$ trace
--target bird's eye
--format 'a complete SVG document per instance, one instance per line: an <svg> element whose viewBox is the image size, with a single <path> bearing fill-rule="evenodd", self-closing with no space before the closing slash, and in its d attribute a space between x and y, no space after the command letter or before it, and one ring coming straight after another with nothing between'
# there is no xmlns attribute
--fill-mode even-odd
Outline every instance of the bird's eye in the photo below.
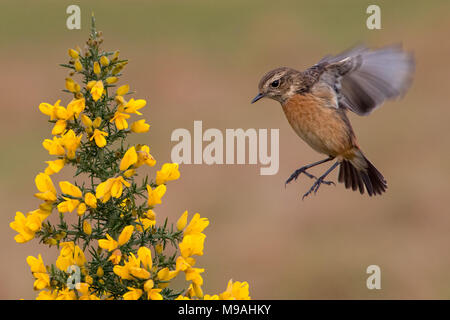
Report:
<svg viewBox="0 0 450 320"><path fill-rule="evenodd" d="M280 82L279 80L277 80L273 81L270 85L271 85L271 87L275 88L279 86Z"/></svg>

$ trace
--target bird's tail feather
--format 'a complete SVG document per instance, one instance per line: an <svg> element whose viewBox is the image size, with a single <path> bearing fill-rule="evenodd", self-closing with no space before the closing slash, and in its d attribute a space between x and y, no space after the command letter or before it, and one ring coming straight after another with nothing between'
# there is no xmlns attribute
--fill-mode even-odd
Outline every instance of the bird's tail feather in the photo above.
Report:
<svg viewBox="0 0 450 320"><path fill-rule="evenodd" d="M341 161L338 179L339 183L344 183L347 189L352 188L353 191L359 190L362 195L366 189L369 196L380 195L387 190L387 183L383 176L367 158L360 151L357 157L361 157L357 162L345 159ZM361 168L361 160L363 160L364 168Z"/></svg>

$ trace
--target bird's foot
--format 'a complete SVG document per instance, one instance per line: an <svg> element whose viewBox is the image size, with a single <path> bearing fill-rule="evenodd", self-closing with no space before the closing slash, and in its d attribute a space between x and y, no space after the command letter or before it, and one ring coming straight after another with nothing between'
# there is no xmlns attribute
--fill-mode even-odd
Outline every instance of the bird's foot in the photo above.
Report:
<svg viewBox="0 0 450 320"><path fill-rule="evenodd" d="M327 181L323 179L326 177L322 176L318 178L317 179L309 190L303 195L302 200L313 192L314 192L315 195L322 184L331 185L335 185L335 183L331 181Z"/></svg>
<svg viewBox="0 0 450 320"><path fill-rule="evenodd" d="M289 184L293 179L297 180L298 176L303 173L304 174L310 178L313 179L317 179L315 180L319 179L305 170L307 170L307 167L302 167L298 169L293 173L291 175L287 180L285 183L285 185Z"/></svg>

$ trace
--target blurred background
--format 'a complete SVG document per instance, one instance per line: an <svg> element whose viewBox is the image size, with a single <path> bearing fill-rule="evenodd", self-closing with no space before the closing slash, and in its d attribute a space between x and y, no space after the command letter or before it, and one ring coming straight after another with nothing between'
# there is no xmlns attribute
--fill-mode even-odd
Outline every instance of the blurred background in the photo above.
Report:
<svg viewBox="0 0 450 320"><path fill-rule="evenodd" d="M34 298L33 279L25 258L40 253L46 263L54 262L58 253L34 241L18 245L13 238L16 233L8 227L17 211L27 212L36 208L40 201L32 196L35 192L34 177L46 167L44 161L53 159L41 145L44 138L51 137L51 126L37 108L40 102L54 102L61 97L63 106L71 99L62 91L67 71L57 65L68 61L67 49L84 43L88 36L91 11L95 12L98 29L104 31L104 50L120 50L121 56L130 60L120 84L128 83L136 92L135 97L149 100L143 114L152 127L148 133L134 136L132 142L148 143L159 164L147 171L152 177L164 162L170 161L172 130L184 127L193 132L193 120L202 120L204 131L208 128L280 128L280 170L275 176L260 176L259 165L182 165L180 180L170 183L162 204L156 208L157 218L175 222L184 210L210 218L204 253L197 265L206 268L204 293L218 293L224 290L229 279L249 282L251 297L259 299L361 299L450 298L450 213L448 202L450 189L449 106L450 42L448 38L450 5L449 1L238 1L94 1L15 1L1 1L0 20L0 88L1 106L0 129L0 180L1 226L0 299ZM374 47L401 42L406 50L414 52L417 63L414 83L404 99L387 103L369 117L349 115L364 152L388 180L389 188L385 196L373 198L346 190L343 185L323 186L318 194L302 201L301 196L310 188L311 180L303 177L284 188L284 181L297 167L323 158L299 139L289 125L278 103L266 99L254 105L249 103L257 92L258 81L265 72L280 65L301 69L311 66L326 54L335 54L360 42ZM69 4L79 4L82 17L81 30L68 31L66 9ZM381 6L382 30L368 30L366 9L371 3ZM368 290L366 268L373 263L381 268L381 290ZM66 169L52 179L69 179L73 172ZM322 167L311 172L320 174Z"/></svg>

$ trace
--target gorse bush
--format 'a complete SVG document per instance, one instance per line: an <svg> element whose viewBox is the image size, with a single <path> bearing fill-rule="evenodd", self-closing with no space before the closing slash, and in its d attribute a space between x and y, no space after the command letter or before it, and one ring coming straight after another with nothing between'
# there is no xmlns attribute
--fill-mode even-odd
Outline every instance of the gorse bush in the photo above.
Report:
<svg viewBox="0 0 450 320"><path fill-rule="evenodd" d="M41 103L39 109L53 125L51 139L45 139L42 145L54 159L47 162L45 170L36 176L35 183L39 192L34 196L43 201L38 209L27 213L17 212L14 221L9 225L18 233L15 237L16 242L24 243L36 238L40 243L59 249L59 256L55 262L46 266L40 254L26 258L34 278L34 289L38 291L37 299L249 299L248 283L230 281L225 291L217 295L202 294L204 268L196 267L196 256L203 255L205 236L203 232L209 223L208 218L203 218L197 213L189 219L187 211L183 213L175 225L169 224L167 218L160 223L153 209L162 202L167 183L180 177L179 166L175 163L164 163L153 180L147 176L139 178L137 174L141 166L156 167L156 161L150 152L150 147L143 144L129 145L126 141L129 134L148 132L150 126L145 119L137 119L130 124L132 116L142 116L141 110L146 106L146 100L129 98L130 90L128 85L116 86L127 60L119 58L119 51L111 52L101 51L100 46L103 41L101 33L96 31L93 18L90 37L83 51L78 47L68 50L70 61L62 67L69 69L69 77L65 79L65 92L71 96L71 101L64 107L59 99L55 104ZM59 193L51 179L66 166L73 166L79 182L59 181ZM186 282L182 288L174 288L171 280L183 274ZM81 75L81 85L76 79Z"/></svg>

